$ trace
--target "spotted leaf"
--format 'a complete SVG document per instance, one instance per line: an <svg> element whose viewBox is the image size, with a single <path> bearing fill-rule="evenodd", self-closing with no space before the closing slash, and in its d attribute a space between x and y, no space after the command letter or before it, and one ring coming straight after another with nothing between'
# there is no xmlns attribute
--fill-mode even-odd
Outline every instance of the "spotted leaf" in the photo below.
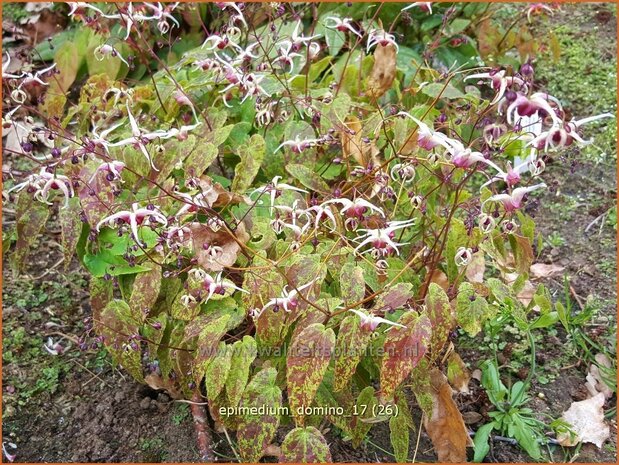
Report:
<svg viewBox="0 0 619 465"><path fill-rule="evenodd" d="M299 334L297 338L293 340L288 352L287 363L287 379L288 397L293 416L297 424L304 424L304 416L298 414L297 409L311 406L319 386L328 367L335 343L335 335L332 329L325 329L324 325L317 323L309 326Z"/></svg>
<svg viewBox="0 0 619 465"><path fill-rule="evenodd" d="M307 428L296 428L289 432L283 442L281 448L280 462L307 463L323 463L332 461L328 445L319 430L309 425Z"/></svg>

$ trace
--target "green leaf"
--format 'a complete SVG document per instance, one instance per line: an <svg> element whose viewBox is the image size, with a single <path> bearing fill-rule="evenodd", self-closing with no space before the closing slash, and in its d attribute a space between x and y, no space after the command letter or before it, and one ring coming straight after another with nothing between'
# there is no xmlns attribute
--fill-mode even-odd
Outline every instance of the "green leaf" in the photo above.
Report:
<svg viewBox="0 0 619 465"><path fill-rule="evenodd" d="M81 63L79 57L76 45L71 41L67 41L56 52L54 60L56 64L56 69L59 71L50 82L50 87L55 91L59 91L63 93L67 92L75 80Z"/></svg>
<svg viewBox="0 0 619 465"><path fill-rule="evenodd" d="M356 415L353 415L351 421L351 441L354 448L358 448L360 446L370 430L373 424L370 420L373 418L378 404L378 400L376 397L374 388L371 386L367 386L361 391L356 400L355 409ZM337 375L335 375L336 379L337 381Z"/></svg>
<svg viewBox="0 0 619 465"><path fill-rule="evenodd" d="M326 183L315 170L300 164L290 164L285 166L286 171L296 179L304 186L315 192L325 193L329 192L329 187Z"/></svg>
<svg viewBox="0 0 619 465"><path fill-rule="evenodd" d="M467 230L463 222L459 219L453 219L449 230L446 245L445 259L447 263L447 275L450 283L454 282L458 274L458 269L454 259L458 248L467 245L468 239Z"/></svg>
<svg viewBox="0 0 619 465"><path fill-rule="evenodd" d="M332 329L325 329L324 325L317 323L308 326L292 341L287 357L287 371L286 375L288 392L288 397L292 415L298 425L304 425L304 414L297 409L311 406L313 400L329 364L335 343L335 335Z"/></svg>
<svg viewBox="0 0 619 465"><path fill-rule="evenodd" d="M431 83L421 88L420 92L433 98L443 98L449 100L465 97L465 94L450 84L445 85L440 83Z"/></svg>
<svg viewBox="0 0 619 465"><path fill-rule="evenodd" d="M311 426L304 428L295 428L287 434L281 446L281 454L279 460L280 462L297 463L326 463L332 461L328 445L320 431Z"/></svg>
<svg viewBox="0 0 619 465"><path fill-rule="evenodd" d="M238 147L238 154L241 160L235 169L235 175L232 184L232 192L244 193L251 185L259 170L265 155L265 142L262 136L258 134L254 134L247 143Z"/></svg>
<svg viewBox="0 0 619 465"><path fill-rule="evenodd" d="M489 441L490 435L492 431L495 427L495 423L489 423L480 427L476 432L474 438L474 457L473 461L477 463L481 463L490 450Z"/></svg>
<svg viewBox="0 0 619 465"><path fill-rule="evenodd" d="M111 276L116 276L128 274L134 274L144 272L150 270L150 266L140 265L130 266L124 258L114 255L107 251L102 250L97 254L86 254L83 260L84 264L90 273L95 277L102 277L108 274Z"/></svg>
<svg viewBox="0 0 619 465"><path fill-rule="evenodd" d="M220 340L227 331L227 324L231 317L229 314L222 314L204 326L198 337L195 358L193 363L194 367L193 372L195 383L199 384L204 376L210 363L216 355L216 349Z"/></svg>

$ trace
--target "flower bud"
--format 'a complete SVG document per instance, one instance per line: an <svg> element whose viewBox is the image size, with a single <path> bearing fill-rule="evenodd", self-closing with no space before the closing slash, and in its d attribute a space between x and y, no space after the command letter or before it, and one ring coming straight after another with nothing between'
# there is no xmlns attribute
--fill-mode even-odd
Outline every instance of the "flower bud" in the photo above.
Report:
<svg viewBox="0 0 619 465"><path fill-rule="evenodd" d="M455 264L459 267L466 266L469 264L472 259L472 251L470 248L460 247L456 252L454 259Z"/></svg>

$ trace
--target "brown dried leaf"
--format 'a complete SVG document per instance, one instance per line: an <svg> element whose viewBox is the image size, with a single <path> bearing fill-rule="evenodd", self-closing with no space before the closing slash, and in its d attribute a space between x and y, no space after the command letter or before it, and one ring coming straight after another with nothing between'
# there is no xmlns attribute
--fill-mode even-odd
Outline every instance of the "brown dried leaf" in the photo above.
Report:
<svg viewBox="0 0 619 465"><path fill-rule="evenodd" d="M362 125L359 119L353 116L349 116L345 124L348 129L352 134L344 130L341 133L342 151L344 159L353 158L360 166L367 166L371 161L374 166L380 165L377 158L379 151L373 142L367 143L363 141Z"/></svg>
<svg viewBox="0 0 619 465"><path fill-rule="evenodd" d="M154 390L164 390L174 399L182 399L183 395L182 394L174 382L169 378L164 379L159 375L155 373L151 373L144 378L145 383Z"/></svg>
<svg viewBox="0 0 619 465"><path fill-rule="evenodd" d="M430 279L430 282L438 284L444 291L447 291L449 287L449 282L447 277L445 273L440 270L436 269L435 269Z"/></svg>
<svg viewBox="0 0 619 465"><path fill-rule="evenodd" d="M367 82L366 90L366 94L371 98L377 99L390 89L395 78L396 74L397 51L394 45L390 44L383 46L379 44L376 48L374 55L374 65Z"/></svg>
<svg viewBox="0 0 619 465"><path fill-rule="evenodd" d="M447 362L447 374L450 385L459 393L469 393L469 387L468 387L471 377L468 369L457 352L453 351L450 355Z"/></svg>
<svg viewBox="0 0 619 465"><path fill-rule="evenodd" d="M473 446L464 423L463 418L452 398L452 390L448 383L446 378L437 368L430 373L431 387L430 392L433 398L432 417L424 416L424 426L433 443L439 462L460 463L467 461L466 446Z"/></svg>
<svg viewBox="0 0 619 465"><path fill-rule="evenodd" d="M243 223L239 223L235 233L230 232L224 227L215 233L208 225L195 222L189 225L191 232L192 241L198 264L208 271L220 271L227 267L231 266L236 262L237 256L241 249L239 243L244 244L248 241L249 236L246 232L245 227ZM210 255L207 249L220 246L221 250L214 257Z"/></svg>
<svg viewBox="0 0 619 465"><path fill-rule="evenodd" d="M582 442L587 442L595 444L599 449L610 436L610 429L604 420L604 413L603 406L605 402L605 398L603 393L598 393L596 396L579 402L573 402L568 410L563 414L562 419L571 425L571 429L575 433L575 437L572 437L569 432L560 434L557 439L562 446L574 446Z"/></svg>

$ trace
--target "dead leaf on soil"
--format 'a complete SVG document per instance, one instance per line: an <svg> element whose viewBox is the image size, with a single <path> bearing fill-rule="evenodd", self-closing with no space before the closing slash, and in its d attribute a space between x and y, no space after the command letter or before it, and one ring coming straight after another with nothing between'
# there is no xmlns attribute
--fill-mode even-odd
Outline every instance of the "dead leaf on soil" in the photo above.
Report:
<svg viewBox="0 0 619 465"><path fill-rule="evenodd" d="M566 268L555 264L551 264L535 263L530 268L530 275L532 279L546 278L551 277L560 273Z"/></svg>
<svg viewBox="0 0 619 465"><path fill-rule="evenodd" d="M430 373L431 383L430 393L433 398L432 414L430 418L424 415L424 426L433 443L439 462L467 462L466 446L473 446L461 414L452 398L452 390L445 376L436 368Z"/></svg>
<svg viewBox="0 0 619 465"><path fill-rule="evenodd" d="M612 365L610 360L603 353L599 353L594 357L597 364L591 364L589 371L586 377L587 381L585 385L592 396L595 396L601 392L604 396L606 400L613 396L613 390L608 386L604 380L604 375L605 369L611 369Z"/></svg>
<svg viewBox="0 0 619 465"><path fill-rule="evenodd" d="M605 398L603 393L598 393L597 395L588 399L577 402L573 402L568 410L563 414L562 419L570 425L575 434L574 438L569 432L560 434L557 439L562 446L574 446L581 442L587 442L595 444L600 449L605 441L610 435L610 429L604 420L604 415L603 406L605 402Z"/></svg>

